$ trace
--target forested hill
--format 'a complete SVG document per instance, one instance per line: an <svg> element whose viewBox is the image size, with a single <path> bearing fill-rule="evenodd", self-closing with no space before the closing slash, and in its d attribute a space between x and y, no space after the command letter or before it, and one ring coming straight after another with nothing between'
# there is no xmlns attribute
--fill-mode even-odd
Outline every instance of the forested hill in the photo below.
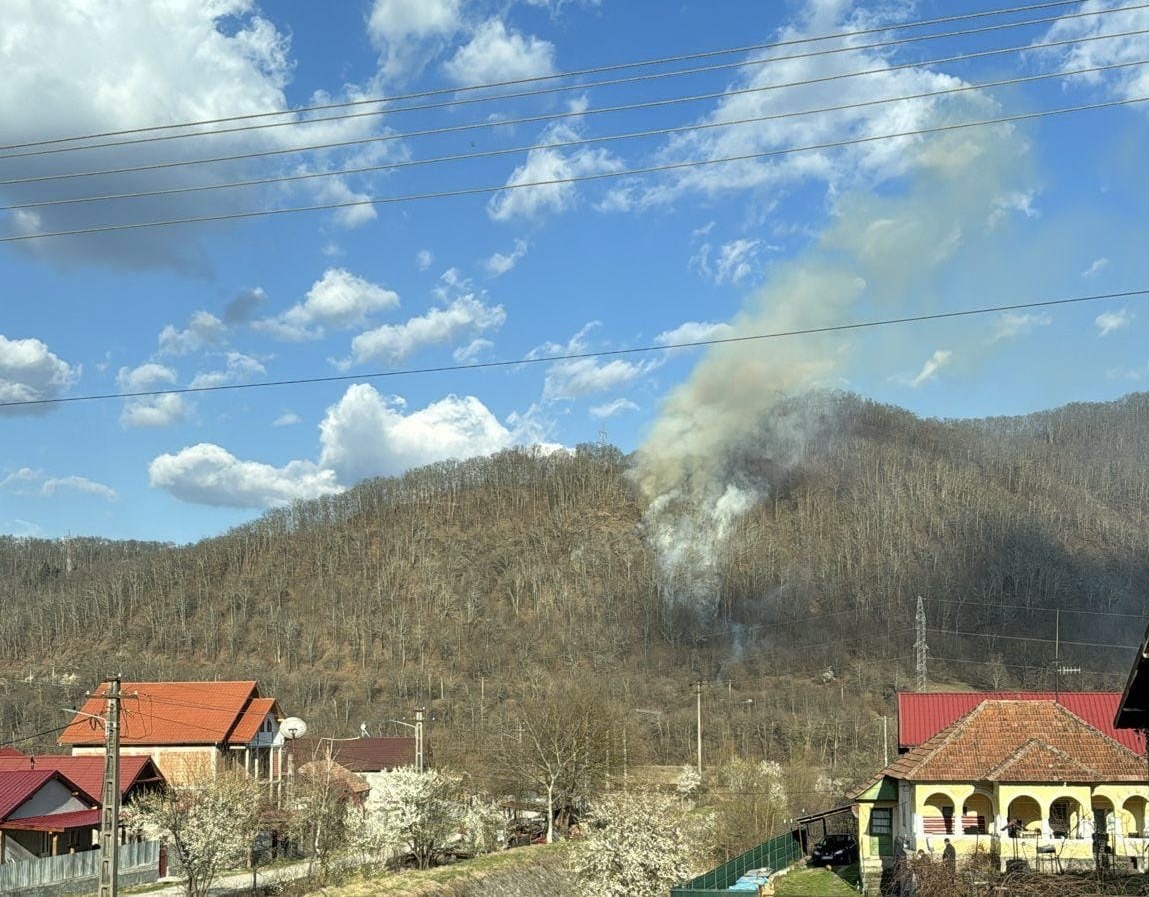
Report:
<svg viewBox="0 0 1149 897"><path fill-rule="evenodd" d="M745 750L762 757L871 755L875 717L888 712L891 690L913 684L916 597L922 596L933 685L1050 688L1055 637L1063 664L1083 668L1064 688L1121 688L1132 659L1132 646L1143 631L1149 582L1149 393L1112 403L1075 405L1026 417L954 422L928 420L848 395L818 396L818 423L794 462L783 469L768 457L740 458L741 476L755 478L759 499L716 547L717 593L712 616L667 598L644 525L644 508L619 451L597 444L547 456L524 451L426 467L397 478L369 480L344 494L279 510L219 537L187 547L81 540L0 539L0 665L5 685L0 739L46 730L62 723L59 710L112 670L131 678L257 678L286 708L326 734L353 734L364 720L374 729L424 703L436 720L439 756L472 743L470 731L504 717L529 688L552 681L603 686L630 737L631 755L675 763L690 760L692 681L703 679L717 722L707 728L708 751Z"/></svg>

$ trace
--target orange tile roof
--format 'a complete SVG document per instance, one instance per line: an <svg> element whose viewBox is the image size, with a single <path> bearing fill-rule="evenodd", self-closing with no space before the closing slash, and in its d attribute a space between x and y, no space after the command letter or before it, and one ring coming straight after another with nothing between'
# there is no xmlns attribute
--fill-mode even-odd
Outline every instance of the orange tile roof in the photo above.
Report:
<svg viewBox="0 0 1149 897"><path fill-rule="evenodd" d="M239 743L233 734L252 700L260 700L256 681L200 681L195 682L126 682L121 684L121 744L146 746L167 745L207 745ZM95 746L104 744L104 731L98 717L103 717L106 701L94 695L82 707L58 738L61 745ZM107 685L102 683L94 694L102 695Z"/></svg>
<svg viewBox="0 0 1149 897"><path fill-rule="evenodd" d="M278 710L275 699L265 698L256 698L251 701L233 730L231 740L236 743L251 743L259 732L264 721L269 713L274 713Z"/></svg>
<svg viewBox="0 0 1149 897"><path fill-rule="evenodd" d="M958 782L979 781L1033 783L1060 781L1080 783L1143 782L1145 777L1144 761L1139 755L1089 724L1057 702L1032 700L988 700L890 765L884 774L907 781Z"/></svg>

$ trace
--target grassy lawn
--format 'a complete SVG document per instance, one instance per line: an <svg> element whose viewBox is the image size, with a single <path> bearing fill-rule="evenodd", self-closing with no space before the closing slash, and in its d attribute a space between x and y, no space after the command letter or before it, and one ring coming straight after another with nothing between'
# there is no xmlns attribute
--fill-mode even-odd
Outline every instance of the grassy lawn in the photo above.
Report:
<svg viewBox="0 0 1149 897"><path fill-rule="evenodd" d="M832 871L826 868L803 868L795 869L775 879L775 897L844 897L857 894L858 866L853 865Z"/></svg>

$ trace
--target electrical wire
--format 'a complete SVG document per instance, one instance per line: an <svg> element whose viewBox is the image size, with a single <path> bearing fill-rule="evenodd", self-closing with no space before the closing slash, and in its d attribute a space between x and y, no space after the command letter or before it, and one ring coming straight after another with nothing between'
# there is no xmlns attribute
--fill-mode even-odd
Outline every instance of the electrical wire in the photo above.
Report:
<svg viewBox="0 0 1149 897"><path fill-rule="evenodd" d="M196 127L277 116L355 107L445 95L489 90L552 80L572 78L642 67L690 61L724 55L749 53L909 29L1073 5L1078 0L1056 0L1049 2L982 11L821 35L642 60L517 79L335 103L317 104L290 110L278 110L178 123L101 132L15 144L0 145L0 150L16 149L166 130ZM1145 3L1109 9L1077 11L1043 19L989 26L991 30L1144 9ZM924 36L918 39L941 39L983 32L986 28ZM304 124L335 119L312 119L299 122ZM599 86L582 84L573 86L578 89ZM868 47L856 45L845 49L864 49ZM869 46L874 48L892 45L884 43Z"/></svg>
<svg viewBox="0 0 1149 897"><path fill-rule="evenodd" d="M969 658L960 659L937 656L931 653L930 660L953 665L990 666L998 666L1010 669L1018 669L1049 673L1051 668L1047 665L1040 665L1008 663L991 660L973 660ZM1114 670L1104 671L1083 669L1080 674L1101 677L1125 677L1128 671ZM1009 691L1017 689L1002 689L1002 691Z"/></svg>
<svg viewBox="0 0 1149 897"><path fill-rule="evenodd" d="M1032 613L1046 613L1058 611L1062 613L1086 614L1092 617L1112 617L1139 620L1143 622L1149 620L1149 614L1132 614L1060 607L1033 606L987 602L968 601L963 599L943 598L931 598L926 600L929 604L938 603L961 606L984 607L1025 610Z"/></svg>
<svg viewBox="0 0 1149 897"><path fill-rule="evenodd" d="M266 158L277 156L374 144L398 140L536 123L552 122L565 118L638 111L670 105L824 84L845 79L968 61L1006 54L1033 51L1034 45L1013 46L824 76L755 87L748 87L618 106L563 111L510 119L486 120L412 132L396 132L347 140L194 159L185 159L131 166L0 180L0 186L4 186L143 172ZM1038 46L1043 49L1146 34L1149 28L1131 31L1087 36L1046 43ZM29 153L33 156L44 155L40 153Z"/></svg>
<svg viewBox="0 0 1149 897"><path fill-rule="evenodd" d="M504 368L576 360L632 355L680 349L742 343L761 340L867 329L877 327L943 320L1025 309L1055 307L1103 300L1141 298L1149 296L1149 288L1118 292L927 314L861 322L847 323L753 335L704 339L664 345L529 357L515 360L480 362L330 376L286 379L253 383L174 388L123 393L97 394L46 399L0 401L0 408L61 405L85 401L138 398L178 394L209 393L286 386L343 382L428 374Z"/></svg>
<svg viewBox="0 0 1149 897"><path fill-rule="evenodd" d="M68 728L72 723L68 723L61 726L45 730L28 735L0 742L0 747L5 747L43 737L47 735L58 734Z"/></svg>
<svg viewBox="0 0 1149 897"><path fill-rule="evenodd" d="M28 234L11 235L0 238L0 244L61 237L124 231L189 224L214 223L280 215L481 195L546 186L559 186L625 177L690 169L714 165L766 159L801 152L856 146L888 139L906 138L957 131L971 128L1014 123L1080 112L1095 111L1133 105L1149 101L1149 95L1078 106L1024 113L990 119L969 121L880 135L873 135L809 145L708 159L686 161L511 184L488 185L447 190L270 209L104 225Z"/></svg>
<svg viewBox="0 0 1149 897"><path fill-rule="evenodd" d="M1121 645L1047 638L1042 638L1034 636L1015 636L993 633L984 633L961 630L945 630L928 626L925 631L947 636L957 635L1036 643L1055 645L1109 649L1136 652L1140 650L1140 644L1132 645Z"/></svg>
<svg viewBox="0 0 1149 897"><path fill-rule="evenodd" d="M277 184L356 174L373 173L439 164L490 158L529 152L565 149L610 142L753 124L925 99L1015 85L1054 78L1066 78L1139 66L1149 65L1149 60L1137 60L1066 71L1047 72L997 81L963 85L934 91L730 120L681 125L635 132L630 132L420 159L413 159L355 168L345 168L239 181L167 188L134 192L30 201L0 206L0 211L7 211L176 195ZM0 186L37 180L53 180L52 175L18 181L0 182ZM63 175L68 178L87 175Z"/></svg>

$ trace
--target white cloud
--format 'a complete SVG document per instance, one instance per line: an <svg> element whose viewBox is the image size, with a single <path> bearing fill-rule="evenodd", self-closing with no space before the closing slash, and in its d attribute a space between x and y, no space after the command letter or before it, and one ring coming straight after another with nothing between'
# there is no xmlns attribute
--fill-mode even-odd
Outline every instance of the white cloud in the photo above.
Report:
<svg viewBox="0 0 1149 897"><path fill-rule="evenodd" d="M43 495L52 496L62 490L70 490L96 496L111 501L116 501L119 497L115 490L105 485L80 476L67 476L69 477L50 478L45 480L42 486Z"/></svg>
<svg viewBox="0 0 1149 897"><path fill-rule="evenodd" d="M1096 276L1109 267L1110 263L1109 259L1104 257L1099 257L1092 262L1088 268L1083 271L1081 276L1088 279Z"/></svg>
<svg viewBox="0 0 1149 897"><path fill-rule="evenodd" d="M494 277L498 277L512 270L515 266L526 254L528 247L527 241L521 239L515 239L515 249L510 254L495 253L486 261L485 266L488 272Z"/></svg>
<svg viewBox="0 0 1149 897"><path fill-rule="evenodd" d="M1052 322L1052 318L1049 314L1041 313L1031 313L1005 312L994 319L993 332L990 338L991 342L1010 339L1030 333L1036 326L1049 326Z"/></svg>
<svg viewBox="0 0 1149 897"><path fill-rule="evenodd" d="M731 325L719 322L686 322L673 329L659 333L654 340L655 344L665 346L671 346L703 342L733 336L735 332Z"/></svg>
<svg viewBox="0 0 1149 897"><path fill-rule="evenodd" d="M380 74L385 78L394 79L403 78L420 68L437 50L442 41L462 28L461 11L462 0L375 0L368 18L368 33L374 45L381 51Z"/></svg>
<svg viewBox="0 0 1149 897"><path fill-rule="evenodd" d="M759 273L758 257L762 244L760 240L752 239L739 239L719 246L717 259L711 260L712 247L710 243L703 244L691 260L691 264L704 276L719 284L727 283L736 284Z"/></svg>
<svg viewBox="0 0 1149 897"><path fill-rule="evenodd" d="M1033 51L1038 55L1055 61L1060 71L1064 72L1129 63L1137 64L1107 71L1073 76L1067 82L1069 86L1078 85L1112 99L1128 100L1149 95L1149 72L1142 63L1149 52L1149 10L1144 8L1120 9L1125 4L1116 0L1085 0L1079 10L1105 13L1057 21L1036 44L1066 41L1109 34L1120 36Z"/></svg>
<svg viewBox="0 0 1149 897"><path fill-rule="evenodd" d="M289 36L260 14L254 0L166 0L162 2L55 0L4 4L4 38L0 38L4 75L0 88L0 120L5 123L5 142L36 141L45 135L113 131L170 122L205 120L290 109L284 93L294 69ZM77 237L13 244L24 252L97 264L176 268L209 275L212 265L198 238L203 228L189 225L177 231L160 228L105 233L98 241ZM301 192L313 199L333 189L321 179L254 192L212 191L137 198L131 203L134 220L220 215L255 206L283 204L285 194ZM127 193L202 185L206 176L223 183L281 173L282 162L274 157L192 169L182 166L102 177L101 192ZM303 142L328 142L376 133L381 123L368 119L310 124L305 127L244 130L212 137L212 154L227 155L282 149ZM6 226L28 233L96 227L112 222L105 204L44 207L10 218ZM120 147L101 152L99 168L131 167L137 163L177 162L189 152L181 142L152 144L143 156L137 147ZM74 169L75 162L67 155L11 160L5 178L52 175ZM0 188L7 203L59 197L58 185L48 194L43 186L24 184ZM357 150L332 150L303 162L297 173L318 171Z"/></svg>
<svg viewBox="0 0 1149 897"><path fill-rule="evenodd" d="M467 86L543 77L555 72L555 48L550 42L508 30L503 21L492 17L478 27L467 44L463 46L443 66L444 74L458 85Z"/></svg>
<svg viewBox="0 0 1149 897"><path fill-rule="evenodd" d="M164 353L174 355L184 355L198 351L206 346L218 344L223 341L228 329L223 321L208 312L202 310L194 312L185 329L179 330L173 325L167 325L162 331L159 337L159 350Z"/></svg>
<svg viewBox="0 0 1149 897"><path fill-rule="evenodd" d="M337 472L340 481L349 485L365 477L395 475L413 467L451 458L463 458L491 454L515 443L515 435L501 424L478 398L449 396L418 411L408 412L402 399L382 396L368 384L357 384L348 388L342 399L329 409L320 427L322 448L320 464Z"/></svg>
<svg viewBox="0 0 1149 897"><path fill-rule="evenodd" d="M18 494L29 494L29 487L38 485L44 478L43 472L27 467L23 467L3 477L0 481L0 489L7 489Z"/></svg>
<svg viewBox="0 0 1149 897"><path fill-rule="evenodd" d="M1122 309L1114 312L1106 312L1097 316L1094 323L1098 330L1098 336L1103 337L1125 328L1132 322L1134 315L1127 309Z"/></svg>
<svg viewBox="0 0 1149 897"><path fill-rule="evenodd" d="M190 388L211 388L239 382L245 382L258 375L266 374L266 370L263 364L257 359L238 352L228 352L226 358L226 369L201 373L196 375L190 383Z"/></svg>
<svg viewBox="0 0 1149 897"><path fill-rule="evenodd" d="M639 410L639 406L632 401L624 398L620 398L606 404L592 407L589 411L593 416L604 419L612 417L625 412Z"/></svg>
<svg viewBox="0 0 1149 897"><path fill-rule="evenodd" d="M134 368L121 367L117 375L117 381L122 391L126 393L144 392L172 385L177 382L176 372L168 366L153 362L149 362Z"/></svg>
<svg viewBox="0 0 1149 897"><path fill-rule="evenodd" d="M356 336L352 342L353 359L340 363L344 368L352 363L376 362L399 363L424 348L457 340L465 335L499 328L504 323L506 315L502 306L488 306L473 295L464 295L445 308L434 308L425 314L398 325L385 325Z"/></svg>
<svg viewBox="0 0 1149 897"><path fill-rule="evenodd" d="M35 338L11 340L0 334L0 403L49 402L60 397L64 390L79 378L80 369L69 365L49 350L46 344ZM33 404L0 407L0 413L13 414L37 414L46 412L49 406Z"/></svg>
<svg viewBox="0 0 1149 897"><path fill-rule="evenodd" d="M934 352L915 376L901 376L894 379L912 388L917 388L937 376L941 369L952 360L953 354L952 350L940 349Z"/></svg>
<svg viewBox="0 0 1149 897"><path fill-rule="evenodd" d="M310 289L304 302L295 305L279 316L258 321L255 327L281 339L297 341L323 338L326 327L348 328L363 325L369 316L378 311L393 308L399 305L398 294L360 278L341 268L330 268Z"/></svg>
<svg viewBox="0 0 1149 897"><path fill-rule="evenodd" d="M433 262L434 256L430 250L424 249L418 252L416 256L416 267L421 271L427 270Z"/></svg>
<svg viewBox="0 0 1149 897"><path fill-rule="evenodd" d="M494 343L488 339L478 338L466 345L458 348L451 354L456 362L463 363L471 362L493 347Z"/></svg>
<svg viewBox="0 0 1149 897"><path fill-rule="evenodd" d="M258 462L242 461L217 445L201 443L183 449L173 454L161 454L149 464L149 481L151 486L164 490L180 501L217 507L266 509L341 492L333 471L322 469L308 461L293 461L280 468Z"/></svg>
<svg viewBox="0 0 1149 897"><path fill-rule="evenodd" d="M276 427L293 426L302 422L302 418L297 413L290 411L286 411L273 421L272 426Z"/></svg>
<svg viewBox="0 0 1149 897"><path fill-rule="evenodd" d="M652 358L637 362L617 358L584 357L562 359L551 365L545 378L543 396L550 401L570 401L592 394L609 391L627 385L661 365L662 359ZM552 343L544 344L528 354L529 358L569 355L585 355L589 350L585 337L590 330L599 325L593 321L581 329L565 346Z"/></svg>
<svg viewBox="0 0 1149 897"><path fill-rule="evenodd" d="M180 394L165 394L160 396L143 397L127 401L121 413L120 419L121 425L127 428L156 428L172 426L183 422L187 416L187 408Z"/></svg>
<svg viewBox="0 0 1149 897"><path fill-rule="evenodd" d="M623 162L605 150L584 147L568 151L545 147L546 144L560 143L579 139L579 133L570 124L558 124L546 130L539 145L529 151L525 162L514 170L506 182L507 190L493 196L487 205L488 213L494 220L507 221L516 218L535 219L545 212L561 213L574 207L577 197L576 186L571 180L624 169Z"/></svg>
<svg viewBox="0 0 1149 897"><path fill-rule="evenodd" d="M962 139L913 137L877 140L834 146L842 142L923 129L943 121L983 114L994 106L985 96L973 93L873 104L878 99L931 93L962 86L962 79L923 68L895 68L890 54L877 50L859 50L854 52L779 58L764 66L758 53L729 82L725 96L696 122L701 128L669 137L655 154L638 164L669 164L725 159L741 159L720 164L690 166L661 176L622 181L613 186L603 207L617 210L669 205L688 193L711 197L757 189L776 190L812 183L824 185L828 198L913 171L930 147L945 139L954 144ZM854 4L834 3L824 5L801 26L782 29L777 38L787 41L807 39L812 35L842 30L858 23L842 21ZM825 107L842 108L831 115L802 115L797 113ZM826 149L779 153L784 149L822 146ZM862 38L844 39L844 45L865 43ZM866 77L839 77L865 70ZM895 10L895 5L882 5L885 11ZM747 124L724 126L738 120Z"/></svg>

